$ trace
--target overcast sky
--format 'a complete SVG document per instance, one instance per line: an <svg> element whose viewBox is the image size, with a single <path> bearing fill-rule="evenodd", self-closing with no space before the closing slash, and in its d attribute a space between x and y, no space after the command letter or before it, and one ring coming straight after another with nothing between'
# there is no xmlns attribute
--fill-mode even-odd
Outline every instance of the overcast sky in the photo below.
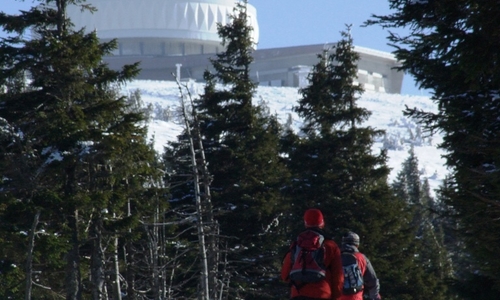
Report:
<svg viewBox="0 0 500 300"><path fill-rule="evenodd" d="M340 31L345 30L347 24L352 25L351 30L355 45L386 52L390 52L394 49L387 45L388 32L379 26L362 27L363 23L373 14L384 15L391 13L388 0L249 0L249 4L253 5L257 11L257 19L259 26L259 37L258 48L261 49L337 42L340 38ZM0 10L9 13L14 13L22 9L27 9L33 4L33 0L0 0ZM404 77L402 94L425 95L430 94L418 90L409 76ZM402 34L406 30L397 30Z"/></svg>

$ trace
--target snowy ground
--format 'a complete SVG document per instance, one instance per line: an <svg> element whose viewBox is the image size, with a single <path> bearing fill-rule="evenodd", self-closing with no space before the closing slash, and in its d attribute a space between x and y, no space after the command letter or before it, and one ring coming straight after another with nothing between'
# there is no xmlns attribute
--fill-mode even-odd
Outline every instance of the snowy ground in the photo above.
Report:
<svg viewBox="0 0 500 300"><path fill-rule="evenodd" d="M442 136L436 135L429 137L419 138L419 127L411 120L403 116L402 112L406 105L410 107L416 107L425 111L435 111L436 107L427 96L416 96L370 92L365 92L359 100L358 105L366 108L372 112L370 119L363 125L385 130L386 134L385 140L390 141L391 148L388 152L389 159L388 164L392 169L389 180L393 181L401 167L402 162L409 157L408 151L413 143L415 152L418 158L422 178L428 178L432 190L437 188L448 173L448 169L444 166L443 151L436 147L442 140ZM126 94L138 89L141 93L141 99L147 104L151 104L157 108L169 108L174 112L180 105L180 92L176 83L172 81L135 80L123 88ZM254 101L266 101L271 113L277 115L283 124L291 113L293 121L293 127L298 128L301 124L299 118L291 110L299 98L298 88L284 87L274 87L262 86L257 89ZM155 149L163 153L163 148L167 141L174 140L182 129L182 125L173 118L168 121L163 121L156 119L152 120L149 125L149 136L155 140ZM194 98L203 91L203 84L192 82L185 82ZM384 144L382 138L374 143L373 151L378 151Z"/></svg>

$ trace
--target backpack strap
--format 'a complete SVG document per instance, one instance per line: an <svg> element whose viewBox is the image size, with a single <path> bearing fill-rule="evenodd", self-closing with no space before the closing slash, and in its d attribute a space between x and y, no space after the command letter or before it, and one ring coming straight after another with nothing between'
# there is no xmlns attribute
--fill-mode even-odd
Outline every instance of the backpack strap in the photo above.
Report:
<svg viewBox="0 0 500 300"><path fill-rule="evenodd" d="M366 257L363 253L359 252L356 252L352 254L356 257L357 261L358 259L358 264L363 275L365 273L367 265L366 261Z"/></svg>
<svg viewBox="0 0 500 300"><path fill-rule="evenodd" d="M307 284L308 283L297 284L296 282L291 280L289 285L292 286L294 286L295 287L298 292L300 289L301 288Z"/></svg>
<svg viewBox="0 0 500 300"><path fill-rule="evenodd" d="M290 258L293 265L294 256L293 249L297 246L297 242L296 240L291 243L291 244L288 251L287 251L283 257L282 261L284 261L286 257L287 254L290 253ZM290 279L289 285L291 288L291 286L295 287L298 292L299 290L299 289L306 285L306 283L302 283L300 284Z"/></svg>
<svg viewBox="0 0 500 300"><path fill-rule="evenodd" d="M291 286L295 287L298 292L300 289L308 284L308 282L298 282L291 280L290 281L289 286ZM289 251L291 254L292 265L294 262L294 251L298 245L298 244L297 240L292 243L292 244ZM303 232L303 233L309 231L315 232L316 233L323 237L321 240L321 248L324 244L324 242L328 239L320 232L315 230L309 229L304 231ZM324 254L326 252L322 252L324 256ZM304 252L303 255L305 254Z"/></svg>

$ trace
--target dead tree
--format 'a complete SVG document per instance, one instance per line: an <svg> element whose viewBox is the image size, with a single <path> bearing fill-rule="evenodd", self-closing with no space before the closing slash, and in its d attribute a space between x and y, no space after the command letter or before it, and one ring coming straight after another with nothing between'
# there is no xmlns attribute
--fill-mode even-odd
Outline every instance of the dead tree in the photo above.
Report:
<svg viewBox="0 0 500 300"><path fill-rule="evenodd" d="M217 268L218 264L217 247L216 235L217 227L213 215L213 208L211 202L210 184L212 179L208 169L200 131L200 126L189 89L186 85L182 87L177 77L177 81L180 91L182 112L187 134L191 156L192 171L194 179L194 185L197 216L198 221L197 226L202 270L200 278L200 284L202 291L199 296L199 299L217 299L218 288L217 287ZM185 101L186 97L190 101L191 113L188 113ZM183 88L187 91L187 95L184 94ZM203 186L203 192L201 191Z"/></svg>
<svg viewBox="0 0 500 300"><path fill-rule="evenodd" d="M37 210L34 218L29 236L29 243L27 257L25 267L26 284L25 289L25 300L30 300L31 298L33 280L32 277L33 272L32 265L34 248L34 244L36 231L39 221L40 214L40 210Z"/></svg>

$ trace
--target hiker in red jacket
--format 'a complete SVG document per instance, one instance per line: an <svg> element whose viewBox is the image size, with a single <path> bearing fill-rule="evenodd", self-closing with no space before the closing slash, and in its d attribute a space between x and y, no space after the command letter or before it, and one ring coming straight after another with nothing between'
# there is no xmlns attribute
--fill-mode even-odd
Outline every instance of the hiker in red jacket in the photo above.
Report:
<svg viewBox="0 0 500 300"><path fill-rule="evenodd" d="M291 251L288 252L283 261L281 273L281 279L286 282L291 283L291 299L296 300L321 300L325 299L332 300L339 300L342 294L343 280L343 271L340 256L340 249L333 240L325 239L321 242L324 247L324 254L325 278L317 282L299 283L290 281L290 272L292 268L292 264ZM304 222L306 229L320 233L323 236L322 230L325 224L322 212L318 209L308 209L304 215Z"/></svg>
<svg viewBox="0 0 500 300"><path fill-rule="evenodd" d="M381 300L379 293L380 286L379 281L371 264L367 257L358 250L360 239L356 233L352 232L347 232L342 238L341 253L352 253L356 257L359 268L361 272L363 288L355 293L350 294L344 290L341 300L363 300L363 294L365 294L365 299L376 300ZM346 280L344 288L348 285Z"/></svg>

